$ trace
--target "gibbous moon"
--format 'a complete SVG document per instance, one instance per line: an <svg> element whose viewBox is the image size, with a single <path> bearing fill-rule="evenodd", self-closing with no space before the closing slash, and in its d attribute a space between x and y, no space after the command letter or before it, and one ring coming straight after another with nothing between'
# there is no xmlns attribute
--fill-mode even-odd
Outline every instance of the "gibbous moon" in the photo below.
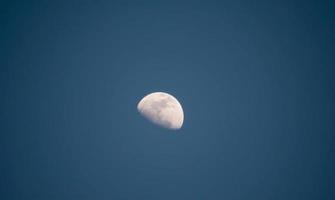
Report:
<svg viewBox="0 0 335 200"><path fill-rule="evenodd" d="M162 127L169 129L176 130L181 128L183 124L184 116L183 110L181 105L176 98L171 95L167 93L161 92L155 92L146 96L138 103L137 108L141 115L143 116L153 123Z"/></svg>

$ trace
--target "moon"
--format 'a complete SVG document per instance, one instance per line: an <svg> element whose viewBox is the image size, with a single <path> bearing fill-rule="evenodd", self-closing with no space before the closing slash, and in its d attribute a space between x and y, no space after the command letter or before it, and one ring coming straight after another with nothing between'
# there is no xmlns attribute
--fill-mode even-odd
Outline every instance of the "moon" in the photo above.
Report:
<svg viewBox="0 0 335 200"><path fill-rule="evenodd" d="M167 93L163 92L156 92L149 94L140 100L137 106L137 109L142 116L143 116L153 123L164 128L172 130L177 130L181 128L183 124L184 118L184 113L181 105L177 99L171 95Z"/></svg>

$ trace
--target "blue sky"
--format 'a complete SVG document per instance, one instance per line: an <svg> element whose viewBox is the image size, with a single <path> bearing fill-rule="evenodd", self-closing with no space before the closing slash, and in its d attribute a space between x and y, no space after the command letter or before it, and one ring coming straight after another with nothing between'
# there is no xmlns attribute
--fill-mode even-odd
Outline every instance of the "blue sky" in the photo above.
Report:
<svg viewBox="0 0 335 200"><path fill-rule="evenodd" d="M0 141L1 169L0 199L208 199L306 199L334 199L335 135L335 109L334 54L335 50L334 17L334 5L329 1L282 1L278 2L260 1L208 1L198 2L164 1L127 2L105 1L59 2L30 2L1 2L0 60L1 128ZM169 131L150 124L137 112L136 105L144 95L157 91L172 93L183 105L185 117L184 125L180 131Z"/></svg>

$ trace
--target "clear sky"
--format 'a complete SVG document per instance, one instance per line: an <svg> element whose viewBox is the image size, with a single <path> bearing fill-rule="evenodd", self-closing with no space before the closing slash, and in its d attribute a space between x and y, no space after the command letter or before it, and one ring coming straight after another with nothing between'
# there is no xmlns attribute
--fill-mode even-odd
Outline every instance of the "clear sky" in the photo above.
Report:
<svg viewBox="0 0 335 200"><path fill-rule="evenodd" d="M0 6L0 165L0 200L7 200L66 200L117 199L174 200L227 200L312 199L335 200L335 55L335 7L332 1L247 1L137 1L133 2L121 1L1 1ZM166 130L152 124L139 115L136 108L138 102L144 95L157 91L167 92L175 96L183 106L185 117L184 126L178 131Z"/></svg>

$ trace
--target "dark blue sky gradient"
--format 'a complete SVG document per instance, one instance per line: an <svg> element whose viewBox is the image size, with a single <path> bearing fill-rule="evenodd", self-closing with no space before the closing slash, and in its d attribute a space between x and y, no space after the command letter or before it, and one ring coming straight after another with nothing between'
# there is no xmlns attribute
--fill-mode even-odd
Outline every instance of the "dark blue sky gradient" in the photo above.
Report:
<svg viewBox="0 0 335 200"><path fill-rule="evenodd" d="M143 2L85 1L72 2L68 1L28 1L20 2L9 1L0 3L0 107L0 138L0 200L113 199L222 200L316 199L335 200L335 55L335 6L329 1L225 1L194 3L147 1ZM149 123L138 114L135 106L143 96L153 91L165 91L179 98L185 113L184 127L179 131L164 130Z"/></svg>

